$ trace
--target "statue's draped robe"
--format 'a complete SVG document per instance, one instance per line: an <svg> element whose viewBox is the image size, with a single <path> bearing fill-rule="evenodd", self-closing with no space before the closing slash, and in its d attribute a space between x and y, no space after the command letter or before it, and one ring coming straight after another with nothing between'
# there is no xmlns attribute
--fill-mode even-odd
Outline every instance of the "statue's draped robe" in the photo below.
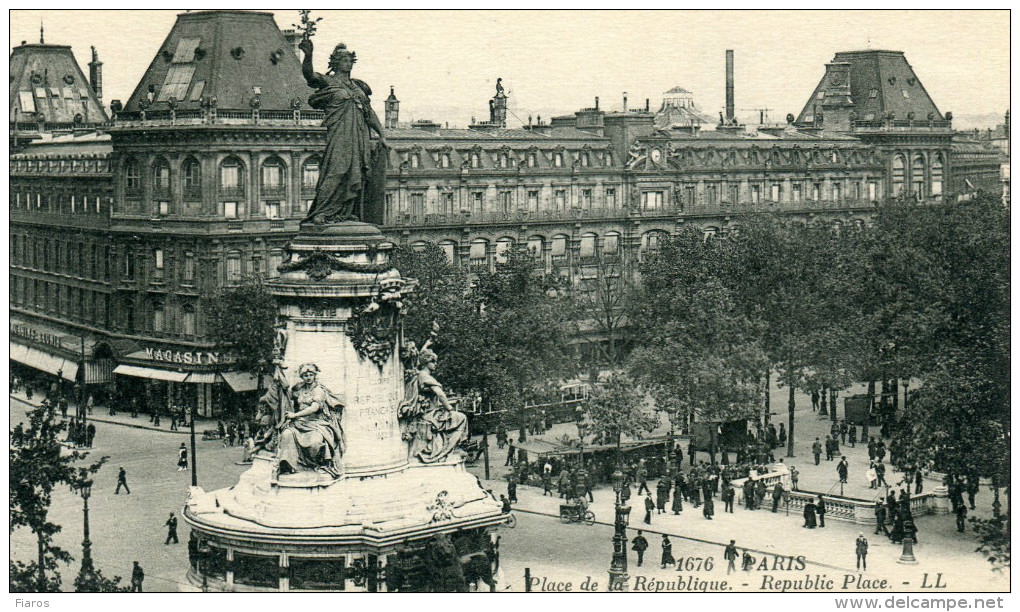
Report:
<svg viewBox="0 0 1020 612"><path fill-rule="evenodd" d="M400 404L399 414L402 419L407 419L405 432L411 439L409 454L426 464L443 461L469 435L467 417L462 412L448 410L437 398L434 389L441 388L441 384L435 379L427 369L420 369L406 383L404 401Z"/></svg>
<svg viewBox="0 0 1020 612"><path fill-rule="evenodd" d="M318 403L319 410L313 414L293 419L286 424L280 434L277 455L282 472L308 470L324 467L338 474L342 471L341 461L345 446L342 429L339 420L343 407L341 400L322 385L317 383L307 385L302 382L291 388L291 400L296 411L306 410L312 403Z"/></svg>
<svg viewBox="0 0 1020 612"><path fill-rule="evenodd" d="M306 218L313 220L321 216L327 223L356 219L361 215L363 221L374 222L369 216L375 216L359 209L359 204L374 208L382 198L385 176L385 155L383 150L373 155L374 146L370 140L370 128L365 116L369 111L368 85L355 79L346 84L338 77L331 75L318 75L326 85L315 92L309 99L310 106L325 112L323 125L326 129L326 145L320 165L315 198Z"/></svg>

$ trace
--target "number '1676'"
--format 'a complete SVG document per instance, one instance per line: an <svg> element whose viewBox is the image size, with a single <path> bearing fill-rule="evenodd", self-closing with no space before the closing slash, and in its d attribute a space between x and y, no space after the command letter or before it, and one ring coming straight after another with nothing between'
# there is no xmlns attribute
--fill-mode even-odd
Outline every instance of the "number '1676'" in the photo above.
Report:
<svg viewBox="0 0 1020 612"><path fill-rule="evenodd" d="M677 559L676 570L691 571L699 571L703 570L711 572L714 566L714 561L713 557L701 558L703 557L681 557Z"/></svg>

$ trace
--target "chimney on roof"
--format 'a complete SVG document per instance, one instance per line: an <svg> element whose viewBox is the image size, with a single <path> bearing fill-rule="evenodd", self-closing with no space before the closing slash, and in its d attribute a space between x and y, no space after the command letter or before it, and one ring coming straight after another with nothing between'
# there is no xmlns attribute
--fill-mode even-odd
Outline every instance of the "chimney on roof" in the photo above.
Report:
<svg viewBox="0 0 1020 612"><path fill-rule="evenodd" d="M287 29L282 31L287 43L300 61L301 58L298 46L302 38L302 35L298 33L293 29Z"/></svg>
<svg viewBox="0 0 1020 612"><path fill-rule="evenodd" d="M398 127L399 109L399 100L395 97L394 86L391 85L390 89L390 93L388 97L385 101L385 129L395 129Z"/></svg>
<svg viewBox="0 0 1020 612"><path fill-rule="evenodd" d="M92 45L91 50L91 60L89 64L89 81L95 95L101 107L102 105L103 90L102 75L102 68L103 64L99 60L96 48Z"/></svg>
<svg viewBox="0 0 1020 612"><path fill-rule="evenodd" d="M726 76L725 90L726 106L726 123L733 124L735 116L734 85L734 50L726 50L725 55L725 64Z"/></svg>
<svg viewBox="0 0 1020 612"><path fill-rule="evenodd" d="M627 111L627 91L623 92L623 112Z"/></svg>
<svg viewBox="0 0 1020 612"><path fill-rule="evenodd" d="M599 110L599 98L597 95L595 98L595 109L596 111ZM1007 124L1008 122L1008 110L1007 112Z"/></svg>
<svg viewBox="0 0 1020 612"><path fill-rule="evenodd" d="M649 112L650 110L650 99L646 97L645 112Z"/></svg>

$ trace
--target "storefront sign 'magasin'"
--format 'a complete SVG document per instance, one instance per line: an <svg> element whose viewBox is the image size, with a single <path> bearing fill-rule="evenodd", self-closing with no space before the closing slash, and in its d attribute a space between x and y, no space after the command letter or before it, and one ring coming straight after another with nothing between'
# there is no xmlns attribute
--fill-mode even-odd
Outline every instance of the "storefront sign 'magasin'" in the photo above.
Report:
<svg viewBox="0 0 1020 612"><path fill-rule="evenodd" d="M166 349L145 348L144 352L145 356L148 360L165 363L204 365L210 365L231 363L235 360L233 356L215 351L177 351Z"/></svg>

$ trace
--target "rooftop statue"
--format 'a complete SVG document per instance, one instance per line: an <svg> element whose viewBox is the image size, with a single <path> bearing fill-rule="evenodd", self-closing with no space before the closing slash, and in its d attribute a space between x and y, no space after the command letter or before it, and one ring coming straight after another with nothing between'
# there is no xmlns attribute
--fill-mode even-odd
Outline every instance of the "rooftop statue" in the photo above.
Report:
<svg viewBox="0 0 1020 612"><path fill-rule="evenodd" d="M383 134L383 127L370 105L371 88L365 82L351 78L351 71L357 55L342 43L336 46L329 60L329 71L325 74L316 73L312 66L313 44L309 37L305 37L298 46L304 53L302 72L309 86L317 90L309 97L309 105L325 112L326 146L321 163L315 198L304 220L318 224L326 224L357 220L380 223L385 179L387 143Z"/></svg>

